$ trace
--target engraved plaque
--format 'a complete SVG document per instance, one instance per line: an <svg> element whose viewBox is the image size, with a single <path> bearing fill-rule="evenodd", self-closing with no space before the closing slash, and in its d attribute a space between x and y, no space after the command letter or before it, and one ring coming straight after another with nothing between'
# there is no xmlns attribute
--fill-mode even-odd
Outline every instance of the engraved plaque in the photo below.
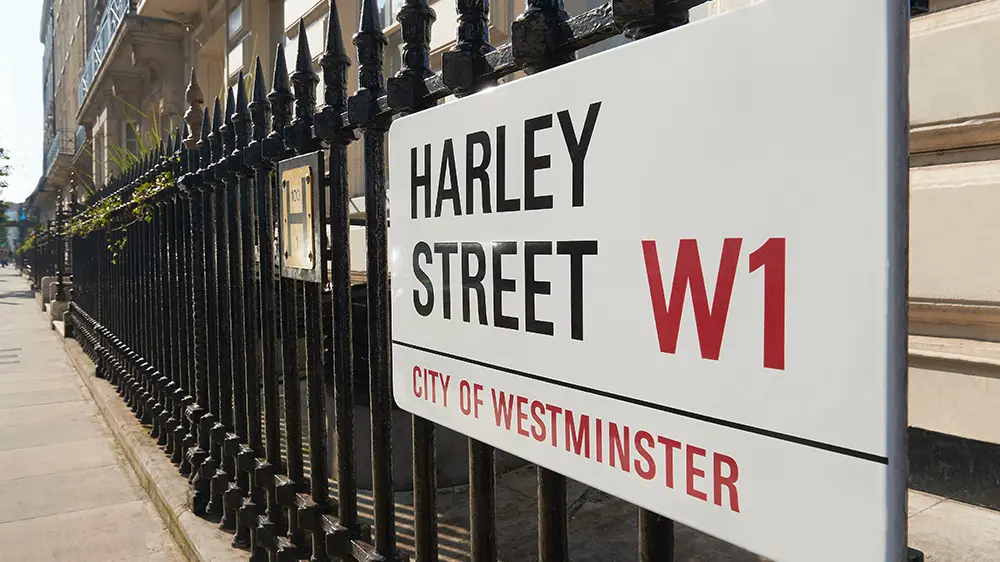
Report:
<svg viewBox="0 0 1000 562"><path fill-rule="evenodd" d="M320 202L323 173L321 152L315 152L283 161L279 165L279 218L281 275L305 281L319 281L320 271L318 256L318 245L320 222L319 211L322 207Z"/></svg>

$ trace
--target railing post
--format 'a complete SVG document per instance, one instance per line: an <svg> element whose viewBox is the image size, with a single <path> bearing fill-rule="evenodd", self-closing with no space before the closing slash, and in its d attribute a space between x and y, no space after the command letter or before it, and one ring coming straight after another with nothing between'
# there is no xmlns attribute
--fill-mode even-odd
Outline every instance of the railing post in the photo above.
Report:
<svg viewBox="0 0 1000 562"><path fill-rule="evenodd" d="M354 132L346 129L342 116L347 107L347 72L350 62L346 52L336 1L330 0L329 5L328 28L325 50L320 60L324 75L323 107L314 120L316 136L329 148L329 187L326 194L330 208L330 241L331 320L333 363L325 368L333 371L332 389L335 419L328 421L328 426L334 427L337 491L337 523L326 529L325 547L328 555L346 557L351 539L360 536L357 508L355 445L354 365L352 343L352 290L350 274L350 247L348 218L349 196L347 169L347 147L355 138ZM310 362L310 370L314 361L323 361L321 356Z"/></svg>
<svg viewBox="0 0 1000 562"><path fill-rule="evenodd" d="M401 25L403 41L402 68L396 75L387 80L387 98L390 108L403 114L415 112L434 106L434 101L426 101L427 90L424 79L433 74L429 67L429 47L432 23L437 19L434 10L429 7L426 0L407 0L400 8L396 17ZM431 421L414 415L412 419L412 473L413 477L415 554L418 562L432 562L438 559L436 489L435 425Z"/></svg>
<svg viewBox="0 0 1000 562"><path fill-rule="evenodd" d="M319 255L320 282L305 282L305 316L307 347L306 395L307 399L310 467L311 472L309 502L300 502L300 513L307 522L306 529L310 534L312 545L312 561L319 562L329 561L331 553L326 550L326 533L317 516L330 508L329 489L330 468L326 427L327 375L333 368L332 348L329 344L329 334L326 328L328 316L322 297L328 274L327 261L329 257L329 248L325 225L326 193L320 188L323 184L322 171L317 169L318 176L313 179L312 189L319 190L318 209L313 211L319 226L319 238L313 241ZM305 30L304 22L300 19L298 46L295 71L290 76L294 92L294 118L283 131L286 145L299 154L306 154L319 148L319 144L313 136L312 127L314 122L317 76L312 69L312 56ZM303 283L294 282L294 294L298 295Z"/></svg>
<svg viewBox="0 0 1000 562"><path fill-rule="evenodd" d="M303 298L301 283L293 279L279 278L280 295L279 326L284 352L281 358L281 368L284 396L284 413L286 444L286 469L287 481L283 481L276 491L278 505L287 510L287 540L299 550L302 558L314 548L306 548L303 531L308 527L315 528L315 507L299 501L298 491L303 491L305 486L303 463L301 400L299 382L299 318L297 312ZM292 94L290 90L284 47L278 44L272 79L272 91L265 95L263 72L258 58L254 87L253 102L250 107L253 116L255 142L260 142L262 155L269 166L268 170L292 153L285 145L284 134L291 115ZM264 187L259 212L259 230L261 239L272 249L277 242L274 233L280 219L277 215L280 177ZM267 275L273 280L277 267L273 252L262 257L261 268L262 282ZM271 112L271 132L265 136L269 108ZM308 356L310 343L306 343ZM314 328L306 326L306 332Z"/></svg>
<svg viewBox="0 0 1000 562"><path fill-rule="evenodd" d="M210 401L208 388L206 344L207 320L205 316L206 297L204 211L204 195L198 173L198 158L196 133L200 128L201 111L192 111L187 117L190 134L185 143L188 164L179 183L188 195L190 234L189 242L191 313L193 368L190 392L194 392L194 400L186 409L186 416L191 428L192 441L186 452L190 467L193 492L190 500L192 511L197 514L204 514L208 499L210 481L201 473L201 465L208 456L210 445L209 433L216 419L207 408ZM195 100L192 104L192 110L201 103L201 93L196 81L190 85L188 99Z"/></svg>
<svg viewBox="0 0 1000 562"><path fill-rule="evenodd" d="M391 338L389 325L387 230L385 164L385 138L390 122L388 117L379 115L378 99L384 93L383 66L383 50L387 42L379 20L376 0L363 0L359 30L352 40L357 49L359 65L359 89L348 100L348 118L363 131L367 266L368 341L369 363L371 430L375 532L374 538L375 554L390 560L397 560L392 457L392 400L390 354Z"/></svg>
<svg viewBox="0 0 1000 562"><path fill-rule="evenodd" d="M489 0L459 0L457 5L458 27L456 45L442 56L442 81L460 98L492 85L494 81L482 79L482 74L486 67L485 55L495 50L489 43L488 26ZM469 437L468 441L469 463L470 527L471 556L472 562L494 562L497 557L495 510L495 448Z"/></svg>

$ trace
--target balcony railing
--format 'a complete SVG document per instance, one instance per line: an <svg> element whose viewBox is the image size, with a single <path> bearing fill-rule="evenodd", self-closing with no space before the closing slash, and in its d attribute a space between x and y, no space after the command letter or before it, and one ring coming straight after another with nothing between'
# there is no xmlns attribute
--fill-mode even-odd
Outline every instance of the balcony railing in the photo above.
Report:
<svg viewBox="0 0 1000 562"><path fill-rule="evenodd" d="M46 151L44 157L44 168L46 176L50 172L53 165L60 154L67 155L74 155L74 142L73 133L70 131L59 130L55 134Z"/></svg>
<svg viewBox="0 0 1000 562"><path fill-rule="evenodd" d="M81 73L78 91L78 102L82 105L107 52L126 14L134 11L134 0L109 0L103 14L90 50Z"/></svg>
<svg viewBox="0 0 1000 562"><path fill-rule="evenodd" d="M86 145L87 141L87 127L81 125L76 128L75 135L75 139L74 154L79 153L82 148Z"/></svg>

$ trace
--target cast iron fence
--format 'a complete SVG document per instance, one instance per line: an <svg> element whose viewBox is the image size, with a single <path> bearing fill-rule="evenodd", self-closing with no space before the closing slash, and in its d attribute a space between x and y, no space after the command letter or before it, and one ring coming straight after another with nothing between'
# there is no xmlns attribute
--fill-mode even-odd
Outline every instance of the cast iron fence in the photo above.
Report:
<svg viewBox="0 0 1000 562"><path fill-rule="evenodd" d="M76 336L97 367L97 374L111 382L192 485L192 510L201 516L219 516L221 527L234 533L233 546L250 549L251 560L399 560L393 478L391 365L386 199L385 136L396 116L428 109L448 95L470 96L521 69L531 74L574 61L574 51L620 34L634 40L686 24L689 9L706 0L615 0L569 19L558 0L531 0L511 31L512 43L495 48L488 43L488 0L459 0L457 43L444 57L440 75L429 69L429 42L435 15L425 0L405 0L398 14L404 43L402 70L386 81L382 78L384 37L376 0L364 0L358 33L353 38L359 61L359 90L347 95L348 62L335 1L331 1L326 49L321 59L325 87L319 111L309 41L300 22L296 67L289 77L282 46L278 46L269 94L259 57L249 97L243 79L209 110L192 71L185 131L178 131L154 152L107 184L89 204L92 211L117 200L108 223L93 229L79 214L73 230L74 292L70 310ZM329 216L321 216L322 284L279 277L278 269L276 164L282 159L327 150ZM438 561L436 425L416 416L412 418L413 552L418 561ZM495 452L489 445L468 439L469 515L468 557L477 562L497 559ZM539 561L568 560L566 478L542 467L537 468ZM364 308L357 308L359 279L352 280L349 237L347 147L359 139L363 143L367 250ZM370 407L373 527L360 517L355 413L358 405ZM638 508L639 560L662 562L673 560L673 522ZM28 259L38 280L53 268L51 236L37 241ZM360 357L352 335L362 323L367 333Z"/></svg>

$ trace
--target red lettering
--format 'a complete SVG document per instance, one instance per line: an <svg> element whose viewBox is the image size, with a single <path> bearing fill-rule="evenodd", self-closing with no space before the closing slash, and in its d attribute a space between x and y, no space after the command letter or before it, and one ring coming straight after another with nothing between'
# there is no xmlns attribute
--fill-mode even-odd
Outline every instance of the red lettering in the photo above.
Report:
<svg viewBox="0 0 1000 562"><path fill-rule="evenodd" d="M637 454L645 461L646 468L643 468L643 464L638 458L634 462L634 466L637 474L645 480L651 480L655 479L656 469L652 456L646 447L655 448L655 442L651 434L643 430L635 431L635 446Z"/></svg>
<svg viewBox="0 0 1000 562"><path fill-rule="evenodd" d="M589 434L589 416L585 414L580 414L580 424L578 430L573 418L573 412L569 409L565 410L566 450L571 452L571 445L576 455L580 456L582 447L584 457L590 459Z"/></svg>
<svg viewBox="0 0 1000 562"><path fill-rule="evenodd" d="M545 412L545 405L539 401L535 400L531 402L531 412L534 423L532 424L531 433L537 442L543 442L545 439L545 427L543 419L541 417ZM536 433L536 424L539 429ZM553 429L553 435L555 432Z"/></svg>
<svg viewBox="0 0 1000 562"><path fill-rule="evenodd" d="M529 435L528 431L524 429L523 422L527 420L528 416L524 411L524 407L528 402L527 398L522 396L517 396L516 400L517 406L517 432L527 438Z"/></svg>
<svg viewBox="0 0 1000 562"><path fill-rule="evenodd" d="M433 370L428 370L427 373L431 379L431 384L430 382L431 390L432 402L437 403L436 394L438 376L441 374ZM425 378L425 387L427 383Z"/></svg>
<svg viewBox="0 0 1000 562"><path fill-rule="evenodd" d="M725 486L729 490L730 509L735 512L740 513L737 489L735 484L739 476L739 471L738 466L735 460L729 456L718 453L713 453L714 497L714 503L719 506L722 506L722 487ZM728 466L728 476L722 476L722 465Z"/></svg>
<svg viewBox="0 0 1000 562"><path fill-rule="evenodd" d="M494 409L497 427L501 427L501 419L504 419L504 425L508 431L511 427L511 417L513 409L513 395L506 395L501 391L498 396L496 389L491 389L493 400Z"/></svg>
<svg viewBox="0 0 1000 562"><path fill-rule="evenodd" d="M664 436L658 436L657 440L661 444L665 446L665 464L666 486L673 489L674 483L674 468L673 457L675 450L680 450L681 446L681 443L675 440L663 437Z"/></svg>
<svg viewBox="0 0 1000 562"><path fill-rule="evenodd" d="M680 324L688 285L691 289L691 297L702 357L706 359L718 360L742 242L740 238L726 238L724 242L713 302L709 307L697 241L692 239L682 239L679 244L668 309L655 241L645 240L642 244L655 323L661 352L673 354L676 350Z"/></svg>
<svg viewBox="0 0 1000 562"><path fill-rule="evenodd" d="M483 389L483 385L476 383L473 385L475 401L474 402L474 417L478 419L479 415L479 407L483 405L484 403L480 397L480 393ZM509 430L509 423L508 428Z"/></svg>
<svg viewBox="0 0 1000 562"><path fill-rule="evenodd" d="M599 463L603 462L603 442L602 421L600 418L596 418L596 461Z"/></svg>
<svg viewBox="0 0 1000 562"><path fill-rule="evenodd" d="M557 415L563 412L561 407L549 404L546 404L545 407L551 415L551 427L554 429L551 433L552 438L551 443L553 447L558 447L557 436L557 431L553 428L557 428Z"/></svg>
<svg viewBox="0 0 1000 562"><path fill-rule="evenodd" d="M441 374L441 380L443 392L443 406L447 408L448 402L448 389L450 382L451 376L447 375Z"/></svg>
<svg viewBox="0 0 1000 562"><path fill-rule="evenodd" d="M695 477L702 478L706 475L704 471L694 466L694 458L697 456L704 458L706 454L706 450L689 444L686 447L686 474L687 494L703 501L707 501L707 495L695 488Z"/></svg>
<svg viewBox="0 0 1000 562"><path fill-rule="evenodd" d="M764 300L763 365L767 368L783 370L785 366L785 286L786 240L782 238L771 238L749 256L750 271L753 272L762 267L764 271Z"/></svg>
<svg viewBox="0 0 1000 562"><path fill-rule="evenodd" d="M631 472L630 461L630 444L629 435L630 429L626 426L622 426L622 435L619 435L618 429L619 425L613 422L609 422L609 460L611 468L616 466L616 456L622 471Z"/></svg>
<svg viewBox="0 0 1000 562"><path fill-rule="evenodd" d="M469 382L464 379L460 381L459 391L460 389L460 407L463 414L469 416L472 410L471 401L471 388Z"/></svg>
<svg viewBox="0 0 1000 562"><path fill-rule="evenodd" d="M412 371L413 387L414 396L418 398L422 397L421 390L419 386L417 380L419 376L422 380L422 369L418 366L414 366Z"/></svg>

